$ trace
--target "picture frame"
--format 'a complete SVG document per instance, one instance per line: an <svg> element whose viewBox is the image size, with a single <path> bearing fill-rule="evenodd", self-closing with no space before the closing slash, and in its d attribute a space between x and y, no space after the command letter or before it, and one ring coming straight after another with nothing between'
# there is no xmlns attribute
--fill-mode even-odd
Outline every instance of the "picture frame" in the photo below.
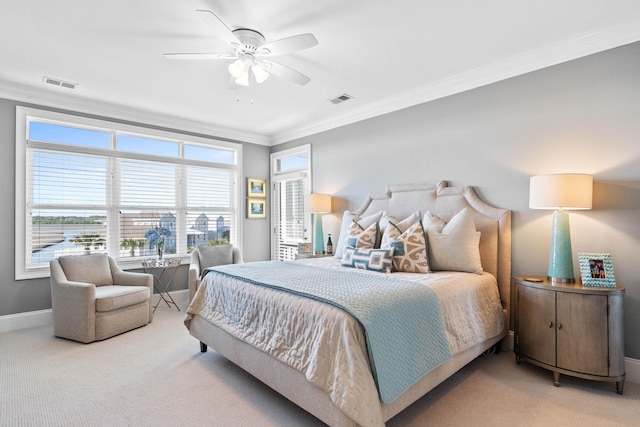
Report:
<svg viewBox="0 0 640 427"><path fill-rule="evenodd" d="M578 258L580 266L580 270L583 286L592 287L616 287L616 282L611 254L609 253L578 253Z"/></svg>
<svg viewBox="0 0 640 427"><path fill-rule="evenodd" d="M254 198L247 198L247 218L252 219L262 219L266 218L266 199Z"/></svg>
<svg viewBox="0 0 640 427"><path fill-rule="evenodd" d="M298 247L297 252L300 254L309 254L312 252L311 247L311 243L307 242L303 243L298 243Z"/></svg>
<svg viewBox="0 0 640 427"><path fill-rule="evenodd" d="M247 196L251 198L266 198L266 180L264 179L247 178Z"/></svg>

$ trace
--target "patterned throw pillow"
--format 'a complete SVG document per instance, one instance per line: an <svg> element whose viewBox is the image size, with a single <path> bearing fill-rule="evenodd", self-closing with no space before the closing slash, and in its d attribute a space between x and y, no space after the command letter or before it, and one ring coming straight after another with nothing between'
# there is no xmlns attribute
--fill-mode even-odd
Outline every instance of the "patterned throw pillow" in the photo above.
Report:
<svg viewBox="0 0 640 427"><path fill-rule="evenodd" d="M344 251L341 265L345 267L349 267L368 270L385 273L391 273L393 249L359 249L350 247L346 247Z"/></svg>
<svg viewBox="0 0 640 427"><path fill-rule="evenodd" d="M363 228L359 223L354 220L348 230L348 236L346 240L346 247L357 248L374 248L377 241L379 226L378 222L373 223L366 228Z"/></svg>
<svg viewBox="0 0 640 427"><path fill-rule="evenodd" d="M408 216L408 217L401 221L393 216L385 213L382 217L380 221L380 232L382 236L380 247L388 247L388 242L385 241L385 236L388 234L384 232L391 222L399 229L401 233L404 232L418 220L422 217L419 211L418 211Z"/></svg>
<svg viewBox="0 0 640 427"><path fill-rule="evenodd" d="M347 210L344 211L341 223L340 231L335 249L335 258L342 258L348 235L348 230L354 219L364 228L366 228L374 222L379 222L384 213L385 212L381 211L362 217L355 214Z"/></svg>
<svg viewBox="0 0 640 427"><path fill-rule="evenodd" d="M430 271L427 257L425 237L422 225L420 220L418 220L404 232L392 222L390 222L384 233L383 238L382 248L394 248L393 261L393 267L394 271L417 273L429 273Z"/></svg>

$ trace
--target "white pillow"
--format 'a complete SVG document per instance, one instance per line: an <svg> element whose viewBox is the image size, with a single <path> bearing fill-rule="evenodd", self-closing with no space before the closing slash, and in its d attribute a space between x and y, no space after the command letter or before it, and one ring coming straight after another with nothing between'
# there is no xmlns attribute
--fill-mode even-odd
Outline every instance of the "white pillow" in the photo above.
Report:
<svg viewBox="0 0 640 427"><path fill-rule="evenodd" d="M429 229L433 228L440 233L446 224L446 222L441 218L433 214L428 210L423 217L422 222L423 228L426 234L428 233Z"/></svg>
<svg viewBox="0 0 640 427"><path fill-rule="evenodd" d="M379 222L383 215L382 211L376 213L365 217L360 217L347 210L344 212L337 244L334 257L342 258L344 251L346 240L348 236L348 231L350 226L353 222L355 220L365 229L375 222Z"/></svg>
<svg viewBox="0 0 640 427"><path fill-rule="evenodd" d="M483 272L479 250L480 232L476 231L472 215L468 208L464 208L451 219L440 232L433 226L427 231L429 250L429 263L431 270L457 271L481 274Z"/></svg>

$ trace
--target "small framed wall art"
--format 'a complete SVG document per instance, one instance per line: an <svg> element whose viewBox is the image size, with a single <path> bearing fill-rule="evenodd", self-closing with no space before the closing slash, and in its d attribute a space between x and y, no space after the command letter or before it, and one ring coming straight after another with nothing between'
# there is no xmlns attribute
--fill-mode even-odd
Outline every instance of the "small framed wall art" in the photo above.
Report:
<svg viewBox="0 0 640 427"><path fill-rule="evenodd" d="M266 218L266 199L252 198L247 198L247 218L252 219L262 219Z"/></svg>
<svg viewBox="0 0 640 427"><path fill-rule="evenodd" d="M266 198L266 180L262 179L247 178L247 197L252 198Z"/></svg>
<svg viewBox="0 0 640 427"><path fill-rule="evenodd" d="M608 253L578 253L578 256L582 281L583 286L596 287L616 287L616 283L611 255Z"/></svg>

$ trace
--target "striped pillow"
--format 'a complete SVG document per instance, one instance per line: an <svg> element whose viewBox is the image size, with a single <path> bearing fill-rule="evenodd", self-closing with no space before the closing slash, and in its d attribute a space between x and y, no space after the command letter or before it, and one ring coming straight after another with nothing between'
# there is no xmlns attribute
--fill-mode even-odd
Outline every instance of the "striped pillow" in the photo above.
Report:
<svg viewBox="0 0 640 427"><path fill-rule="evenodd" d="M392 265L392 257L394 249L360 249L351 247L347 247L344 251L341 264L344 267L349 267L385 273L390 273Z"/></svg>

